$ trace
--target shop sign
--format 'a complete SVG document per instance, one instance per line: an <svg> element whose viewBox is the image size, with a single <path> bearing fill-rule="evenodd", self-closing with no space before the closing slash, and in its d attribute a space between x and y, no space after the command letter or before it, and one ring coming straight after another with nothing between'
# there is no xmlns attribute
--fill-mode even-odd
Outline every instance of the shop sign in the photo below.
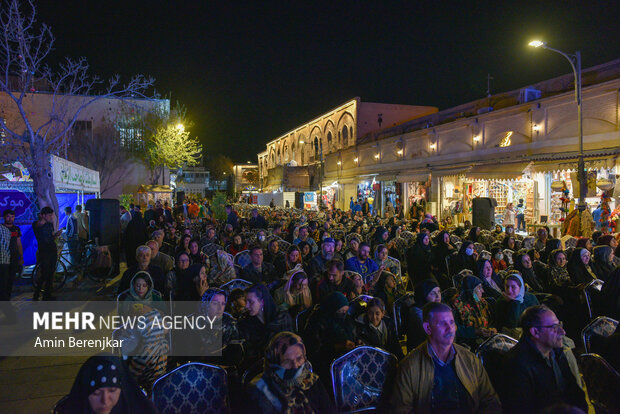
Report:
<svg viewBox="0 0 620 414"><path fill-rule="evenodd" d="M316 194L315 192L305 192L304 195L304 208L309 210L318 208L317 207L317 203Z"/></svg>
<svg viewBox="0 0 620 414"><path fill-rule="evenodd" d="M0 210L10 209L15 211L15 216L19 217L27 212L32 203L28 197L25 193L17 190L0 190Z"/></svg>
<svg viewBox="0 0 620 414"><path fill-rule="evenodd" d="M100 192L99 172L87 168L51 154L51 160L54 184L58 188L91 192Z"/></svg>

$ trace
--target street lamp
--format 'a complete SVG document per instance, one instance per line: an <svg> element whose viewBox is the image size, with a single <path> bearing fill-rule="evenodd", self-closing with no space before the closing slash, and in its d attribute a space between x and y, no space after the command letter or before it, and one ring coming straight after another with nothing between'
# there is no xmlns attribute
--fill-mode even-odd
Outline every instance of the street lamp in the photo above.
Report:
<svg viewBox="0 0 620 414"><path fill-rule="evenodd" d="M578 210L583 212L586 208L585 196L586 192L586 177L584 160L583 145L582 110L582 97L581 74L581 58L580 51L577 51L573 54L568 54L559 50L549 47L546 42L539 40L534 40L529 43L529 46L537 48L541 47L544 49L558 53L568 60L574 73L575 83L575 98L577 103L578 121L579 154L578 169L578 175L580 191L579 192L579 199Z"/></svg>

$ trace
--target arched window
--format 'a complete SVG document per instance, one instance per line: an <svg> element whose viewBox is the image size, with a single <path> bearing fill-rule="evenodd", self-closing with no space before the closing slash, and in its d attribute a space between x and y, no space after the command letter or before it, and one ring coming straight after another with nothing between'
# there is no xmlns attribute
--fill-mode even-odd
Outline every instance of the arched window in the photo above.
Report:
<svg viewBox="0 0 620 414"><path fill-rule="evenodd" d="M288 146L286 143L284 146L284 161L285 163L289 161L289 151Z"/></svg>
<svg viewBox="0 0 620 414"><path fill-rule="evenodd" d="M319 141L317 137L315 137L314 140L314 156L316 160L319 156Z"/></svg>
<svg viewBox="0 0 620 414"><path fill-rule="evenodd" d="M349 135L351 139L351 140L353 144L353 138L354 138L353 134L353 130L352 125L349 129Z"/></svg>
<svg viewBox="0 0 620 414"><path fill-rule="evenodd" d="M342 133L343 142L343 146L345 146L345 148L348 144L348 128L345 126L343 126Z"/></svg>
<svg viewBox="0 0 620 414"><path fill-rule="evenodd" d="M277 164L279 165L281 162L281 152L279 148L278 147L277 154Z"/></svg>
<svg viewBox="0 0 620 414"><path fill-rule="evenodd" d="M295 142L292 142L291 151L292 152L291 157L292 160L296 160L295 146Z"/></svg>
<svg viewBox="0 0 620 414"><path fill-rule="evenodd" d="M328 147L331 151L332 147L332 135L331 130L329 133L328 131L327 138Z"/></svg>

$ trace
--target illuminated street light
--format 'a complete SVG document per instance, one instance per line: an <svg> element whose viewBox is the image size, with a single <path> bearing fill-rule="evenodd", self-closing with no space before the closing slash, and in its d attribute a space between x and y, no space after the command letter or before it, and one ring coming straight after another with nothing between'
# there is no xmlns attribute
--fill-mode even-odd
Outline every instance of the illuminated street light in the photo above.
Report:
<svg viewBox="0 0 620 414"><path fill-rule="evenodd" d="M177 129L181 131L184 131L184 125L180 123L179 122L176 126Z"/></svg>
<svg viewBox="0 0 620 414"><path fill-rule="evenodd" d="M584 160L583 147L582 109L582 96L581 73L581 58L580 51L577 51L573 54L568 54L559 50L549 47L546 42L539 40L534 40L529 43L530 46L537 48L541 47L561 55L568 60L574 73L575 91L575 98L577 105L578 128L579 148L578 172L580 192L579 193L579 200L578 209L583 212L586 208L585 196L586 192L586 177Z"/></svg>

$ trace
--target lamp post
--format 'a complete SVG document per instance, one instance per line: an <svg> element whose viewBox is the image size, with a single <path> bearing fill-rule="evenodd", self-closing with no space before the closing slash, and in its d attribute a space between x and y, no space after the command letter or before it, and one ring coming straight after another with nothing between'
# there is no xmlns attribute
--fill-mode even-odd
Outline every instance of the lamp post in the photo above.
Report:
<svg viewBox="0 0 620 414"><path fill-rule="evenodd" d="M584 159L583 146L582 110L582 97L581 74L581 58L580 51L577 51L573 54L569 54L548 46L546 42L538 40L529 42L529 46L537 48L541 48L555 52L561 55L568 60L574 73L575 83L575 98L577 103L578 121L579 154L578 167L578 177L580 190L579 193L579 203L577 207L579 211L584 211L586 207L585 197L586 193L586 176Z"/></svg>

